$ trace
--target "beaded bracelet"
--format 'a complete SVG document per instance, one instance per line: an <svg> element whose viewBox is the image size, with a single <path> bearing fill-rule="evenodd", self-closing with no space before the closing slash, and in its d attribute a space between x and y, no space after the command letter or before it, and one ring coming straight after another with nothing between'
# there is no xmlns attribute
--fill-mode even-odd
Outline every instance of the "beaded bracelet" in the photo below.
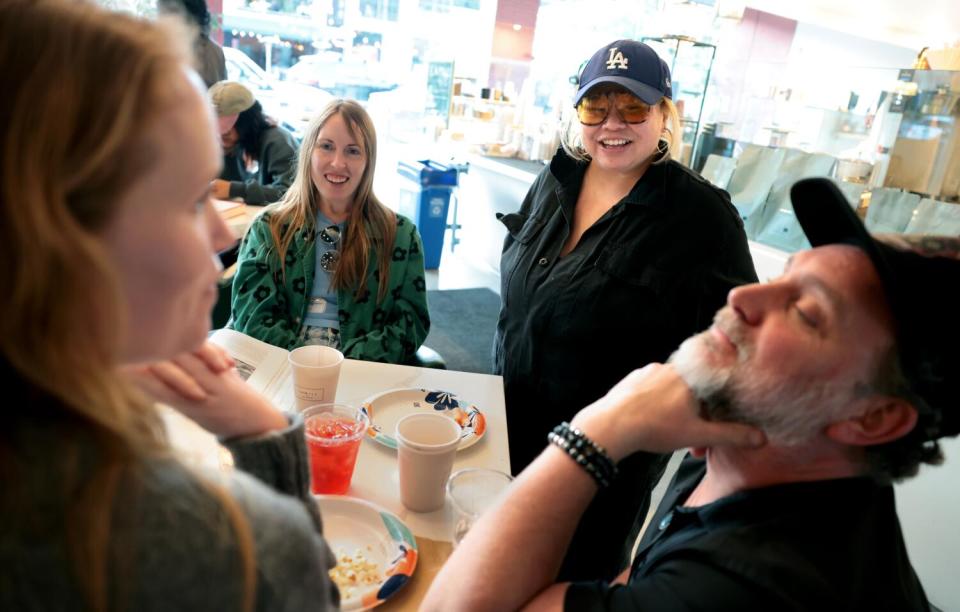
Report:
<svg viewBox="0 0 960 612"><path fill-rule="evenodd" d="M575 462L585 469L598 484L602 488L608 487L618 474L617 468L604 449L592 441L580 430L571 426L566 421L557 426L548 435L549 442L564 450Z"/></svg>

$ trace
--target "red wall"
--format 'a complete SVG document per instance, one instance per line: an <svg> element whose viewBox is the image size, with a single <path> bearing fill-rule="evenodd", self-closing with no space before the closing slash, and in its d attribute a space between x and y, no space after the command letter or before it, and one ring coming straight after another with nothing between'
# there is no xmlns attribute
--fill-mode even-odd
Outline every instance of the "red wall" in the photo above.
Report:
<svg viewBox="0 0 960 612"><path fill-rule="evenodd" d="M216 42L221 45L223 44L223 32L221 27L223 20L222 12L223 0L207 0L207 5L212 17L212 22L215 26L211 28L210 37Z"/></svg>
<svg viewBox="0 0 960 612"><path fill-rule="evenodd" d="M539 5L539 0L498 0L495 28L493 38L492 54L494 58L528 61L532 58L532 52L534 33ZM520 31L514 30L513 25L518 23L521 27Z"/></svg>

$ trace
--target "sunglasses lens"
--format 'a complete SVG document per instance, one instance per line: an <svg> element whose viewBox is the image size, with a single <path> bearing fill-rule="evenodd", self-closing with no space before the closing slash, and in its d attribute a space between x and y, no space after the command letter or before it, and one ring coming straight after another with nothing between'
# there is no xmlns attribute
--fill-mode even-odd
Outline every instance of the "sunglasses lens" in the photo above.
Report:
<svg viewBox="0 0 960 612"><path fill-rule="evenodd" d="M324 271L328 272L332 272L334 271L339 260L339 251L329 251L322 254L320 258L320 264Z"/></svg>
<svg viewBox="0 0 960 612"><path fill-rule="evenodd" d="M605 119L609 111L610 101L607 96L585 96L579 103L576 108L579 121L585 125L592 126L601 124Z"/></svg>
<svg viewBox="0 0 960 612"><path fill-rule="evenodd" d="M641 123L647 119L652 108L630 93L620 93L612 96L604 94L584 97L576 108L579 120L583 125L594 126L602 124L609 114L611 105L615 105L620 117L627 123L635 124Z"/></svg>
<svg viewBox="0 0 960 612"><path fill-rule="evenodd" d="M331 225L320 232L320 238L325 242L329 244L337 244L340 239L340 232L339 227L335 225Z"/></svg>
<svg viewBox="0 0 960 612"><path fill-rule="evenodd" d="M616 97L616 103L617 109L624 121L628 123L640 123L646 120L650 113L651 107L643 102L638 98L630 94L618 94Z"/></svg>

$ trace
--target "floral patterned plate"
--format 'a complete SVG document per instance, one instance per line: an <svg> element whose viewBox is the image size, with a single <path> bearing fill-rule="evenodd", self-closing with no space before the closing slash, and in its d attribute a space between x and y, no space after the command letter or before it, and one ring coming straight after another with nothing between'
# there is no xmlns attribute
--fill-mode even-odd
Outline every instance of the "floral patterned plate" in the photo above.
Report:
<svg viewBox="0 0 960 612"><path fill-rule="evenodd" d="M338 562L335 572L345 574L351 570L360 584L341 587L341 610L346 611L370 609L382 603L400 590L410 579L417 565L418 550L415 538L407 526L394 514L373 503L352 497L329 495L315 495L322 516L324 536Z"/></svg>
<svg viewBox="0 0 960 612"><path fill-rule="evenodd" d="M485 433L486 426L485 417L477 407L459 398L455 394L445 391L408 388L390 390L368 398L361 405L361 409L367 412L371 424L366 433L375 441L394 450L398 447L394 436L397 422L405 415L420 411L437 411L455 420L461 427L461 438L458 451L474 445Z"/></svg>

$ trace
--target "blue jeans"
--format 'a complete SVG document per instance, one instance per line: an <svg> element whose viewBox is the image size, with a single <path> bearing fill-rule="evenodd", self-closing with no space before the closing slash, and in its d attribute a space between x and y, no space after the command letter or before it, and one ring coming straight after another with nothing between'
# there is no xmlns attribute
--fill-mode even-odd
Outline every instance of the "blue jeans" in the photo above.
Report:
<svg viewBox="0 0 960 612"><path fill-rule="evenodd" d="M305 326L301 330L298 344L301 346L314 345L328 346L339 350L340 342L339 330L335 328Z"/></svg>

